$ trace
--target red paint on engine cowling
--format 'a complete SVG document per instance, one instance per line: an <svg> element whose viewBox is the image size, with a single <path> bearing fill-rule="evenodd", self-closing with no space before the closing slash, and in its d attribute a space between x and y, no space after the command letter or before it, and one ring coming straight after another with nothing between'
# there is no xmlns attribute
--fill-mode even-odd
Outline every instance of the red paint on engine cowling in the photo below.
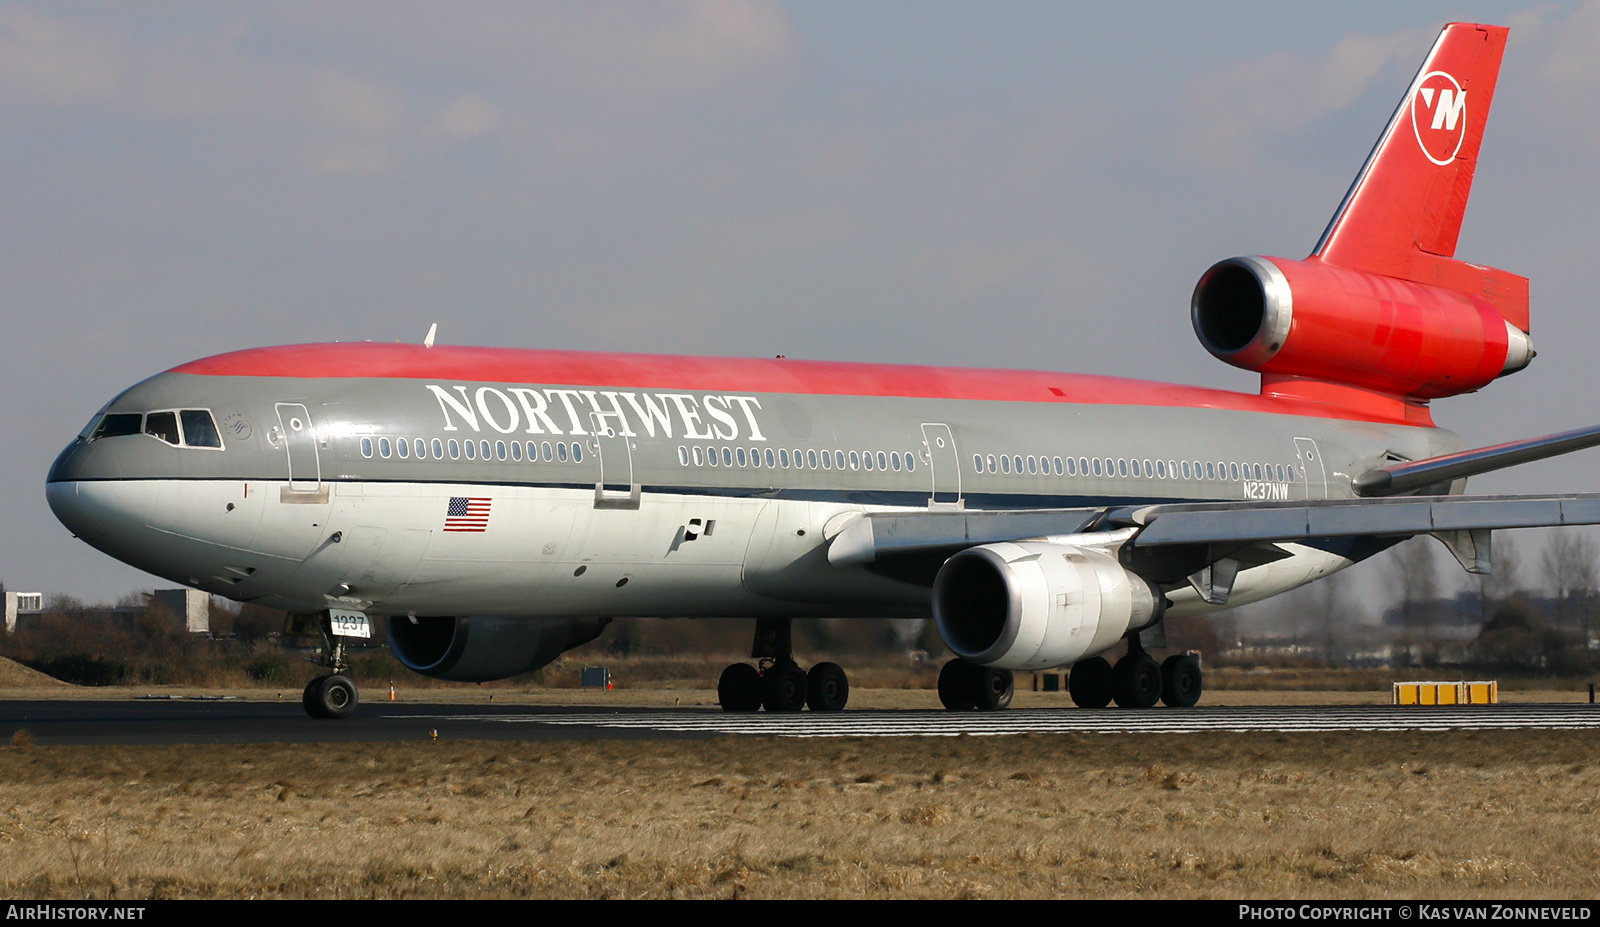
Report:
<svg viewBox="0 0 1600 927"><path fill-rule="evenodd" d="M1502 374L1508 354L1508 336L1502 315L1485 299L1423 284L1329 265L1313 257L1300 261L1269 257L1288 280L1292 296L1292 322L1281 349L1255 369L1263 373L1329 380L1419 399L1439 398L1477 390Z"/></svg>

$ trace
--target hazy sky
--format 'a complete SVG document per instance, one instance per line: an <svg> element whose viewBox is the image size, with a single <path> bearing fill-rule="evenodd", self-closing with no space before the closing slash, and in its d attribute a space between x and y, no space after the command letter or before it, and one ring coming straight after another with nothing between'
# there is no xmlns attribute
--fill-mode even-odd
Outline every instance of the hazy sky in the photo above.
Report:
<svg viewBox="0 0 1600 927"><path fill-rule="evenodd" d="M1213 361L1191 334L1186 307L1195 279L1215 260L1238 254L1304 255L1315 241L1440 26L1450 17L1511 25L1510 41L1458 255L1531 276L1536 359L1528 370L1472 396L1437 402L1436 418L1475 445L1594 423L1600 331L1592 274L1600 214L1600 3L1431 2L1134 4L866 2L502 3L55 3L0 5L0 270L6 341L0 451L0 577L9 587L108 599L158 582L73 541L44 505L48 462L106 400L135 381L195 357L251 346L318 340L419 340L436 320L440 342L1065 369L1255 390L1256 377ZM1478 491L1600 490L1600 450L1473 481Z"/></svg>

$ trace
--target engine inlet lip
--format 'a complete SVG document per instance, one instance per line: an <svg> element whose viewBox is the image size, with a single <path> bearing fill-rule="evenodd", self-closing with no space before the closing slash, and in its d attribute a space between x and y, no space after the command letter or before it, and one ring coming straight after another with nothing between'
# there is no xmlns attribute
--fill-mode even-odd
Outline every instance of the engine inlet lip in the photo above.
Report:
<svg viewBox="0 0 1600 927"><path fill-rule="evenodd" d="M935 579L932 599L935 624L947 647L958 656L971 662L983 664L998 658L1013 646L1019 632L1018 619L1021 609L1020 593L1015 582L1010 564L997 552L980 546L963 550L950 558ZM988 571L986 578L1004 590L1004 613L997 616L991 613L981 621L989 627L981 629L957 622L957 614L952 612L952 584L971 576L968 570ZM984 603L991 609L999 603L991 602Z"/></svg>
<svg viewBox="0 0 1600 927"><path fill-rule="evenodd" d="M1191 299L1191 322L1196 335L1208 352L1227 363L1248 369L1256 369L1270 361L1283 346L1290 332L1293 308L1292 291L1286 276L1274 263L1264 257L1235 257L1218 262L1204 273L1197 284ZM1230 322L1238 323L1239 304L1217 306L1214 287L1222 274L1235 274L1241 271L1254 280L1256 291L1255 306L1246 306L1242 311L1248 316L1243 321L1256 323L1254 333L1248 338L1231 338L1225 343L1218 337L1220 329Z"/></svg>

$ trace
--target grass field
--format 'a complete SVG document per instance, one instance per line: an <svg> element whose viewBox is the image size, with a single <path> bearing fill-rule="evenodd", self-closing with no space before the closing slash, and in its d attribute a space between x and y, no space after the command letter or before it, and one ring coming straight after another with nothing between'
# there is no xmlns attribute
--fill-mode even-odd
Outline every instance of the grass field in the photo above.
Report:
<svg viewBox="0 0 1600 927"><path fill-rule="evenodd" d="M0 896L18 899L273 898L1023 898L1591 898L1600 893L1600 731L1327 734L1081 735L807 740L747 737L692 741L428 742L324 746L68 747L31 744L25 733L0 753ZM1206 705L1378 704L1388 702L1387 686L1354 672L1217 672ZM715 710L715 692L660 680L611 692L531 686L412 688L400 680L399 700L572 705L675 705ZM0 661L0 686L7 698L131 698L144 694L219 694L219 690L69 687ZM937 708L937 695L927 688L857 688L852 708ZM1504 702L1587 701L1582 685L1556 689L1501 687ZM236 697L296 703L298 688L227 689ZM1069 706L1066 693L1018 692L1016 708ZM388 696L383 681L364 680L367 701Z"/></svg>
<svg viewBox="0 0 1600 927"><path fill-rule="evenodd" d="M0 747L0 894L13 898L893 897L898 898L1055 897L1556 898L1600 895L1600 732L1303 735L1050 735L924 739L640 741L163 747Z"/></svg>

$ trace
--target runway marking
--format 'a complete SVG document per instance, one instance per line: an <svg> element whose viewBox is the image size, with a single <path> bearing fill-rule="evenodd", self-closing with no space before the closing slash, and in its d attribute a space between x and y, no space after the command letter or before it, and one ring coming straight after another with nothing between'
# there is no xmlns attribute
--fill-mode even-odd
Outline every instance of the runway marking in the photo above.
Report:
<svg viewBox="0 0 1600 927"><path fill-rule="evenodd" d="M541 724L698 733L804 737L999 736L1029 733L1138 733L1412 731L1600 729L1600 707L1579 704L1440 707L1341 706L1247 707L1133 710L1033 709L990 713L930 711L848 711L835 714L803 712L792 714L735 714L703 710L642 711L638 713L418 715L408 717L527 724Z"/></svg>

